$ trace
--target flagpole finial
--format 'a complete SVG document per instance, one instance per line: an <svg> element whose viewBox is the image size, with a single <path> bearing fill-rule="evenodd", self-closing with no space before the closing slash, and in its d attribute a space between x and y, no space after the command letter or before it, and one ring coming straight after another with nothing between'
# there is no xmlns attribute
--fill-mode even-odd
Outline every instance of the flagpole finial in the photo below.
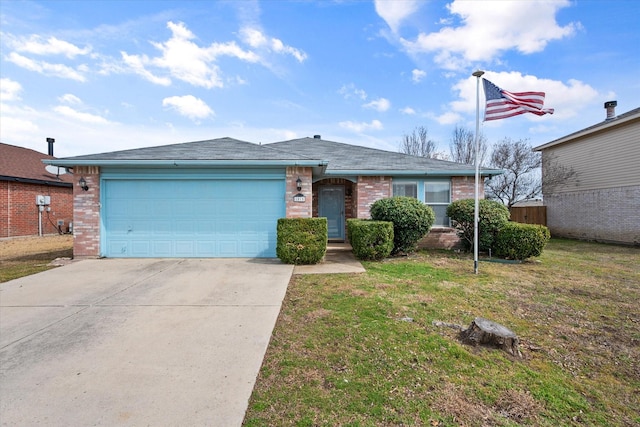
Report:
<svg viewBox="0 0 640 427"><path fill-rule="evenodd" d="M481 77L484 73L484 71L478 70L474 72L473 71L472 76L477 77Z"/></svg>

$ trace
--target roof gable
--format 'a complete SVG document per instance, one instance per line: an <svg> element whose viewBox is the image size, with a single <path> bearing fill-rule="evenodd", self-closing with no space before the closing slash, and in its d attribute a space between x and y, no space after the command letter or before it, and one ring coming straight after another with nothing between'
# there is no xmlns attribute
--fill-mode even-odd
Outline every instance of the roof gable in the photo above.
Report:
<svg viewBox="0 0 640 427"><path fill-rule="evenodd" d="M46 171L42 159L55 159L55 157L44 154L31 149L0 143L0 179L16 181L24 180L39 181L58 184L72 184L73 178L67 174L57 176Z"/></svg>
<svg viewBox="0 0 640 427"><path fill-rule="evenodd" d="M598 132L602 131L630 122L630 121L640 119L640 108L636 108L625 113L618 115L612 119L608 119L604 121L570 134L549 142L533 148L534 151L541 151L548 148L568 142L573 141L579 138Z"/></svg>

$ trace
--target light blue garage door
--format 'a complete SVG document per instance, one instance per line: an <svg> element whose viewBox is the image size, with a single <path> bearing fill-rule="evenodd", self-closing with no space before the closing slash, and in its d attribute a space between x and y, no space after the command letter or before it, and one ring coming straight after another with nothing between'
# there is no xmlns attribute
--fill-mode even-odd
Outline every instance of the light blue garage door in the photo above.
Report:
<svg viewBox="0 0 640 427"><path fill-rule="evenodd" d="M285 216L285 192L284 171L259 173L255 171L249 174L221 173L213 175L169 175L170 179L159 179L162 174L144 175L131 175L124 179L117 174L103 173L102 192L102 231L101 252L108 257L275 257L277 219Z"/></svg>

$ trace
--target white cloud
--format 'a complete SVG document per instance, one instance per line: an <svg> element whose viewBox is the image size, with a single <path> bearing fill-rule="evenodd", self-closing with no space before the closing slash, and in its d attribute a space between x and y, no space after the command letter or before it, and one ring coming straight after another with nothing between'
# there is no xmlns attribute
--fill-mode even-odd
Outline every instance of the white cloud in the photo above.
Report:
<svg viewBox="0 0 640 427"><path fill-rule="evenodd" d="M45 40L38 35L32 35L28 38L17 38L9 37L8 44L19 52L24 52L39 55L63 55L68 58L72 59L80 55L86 55L90 53L92 48L88 46L81 48L73 44L55 37L50 37Z"/></svg>
<svg viewBox="0 0 640 427"><path fill-rule="evenodd" d="M559 26L555 18L558 10L572 5L569 0L562 0L550 2L516 1L493 2L489 8L486 3L460 0L455 0L446 6L450 13L457 18L452 22L461 21L461 26L447 26L434 33L420 33L415 40L399 40L411 54L426 53L435 53L435 61L440 67L454 70L478 61L489 62L508 50L516 50L524 54L528 54L542 51L549 42L571 36L582 26L578 23L571 23L565 26Z"/></svg>
<svg viewBox="0 0 640 427"><path fill-rule="evenodd" d="M7 140L3 135L17 135L32 134L39 131L38 125L28 119L16 117L11 117L3 116L1 121L2 125L1 127L3 136L2 139L5 143Z"/></svg>
<svg viewBox="0 0 640 427"><path fill-rule="evenodd" d="M459 114L454 112L449 111L451 112L446 112L438 116L434 117L433 117L439 124L444 125L449 125L457 123L461 121L463 117Z"/></svg>
<svg viewBox="0 0 640 427"><path fill-rule="evenodd" d="M380 112L384 112L388 110L389 109L391 105L390 101L385 98L378 98L378 99L370 101L369 103L363 105L364 108L373 109Z"/></svg>
<svg viewBox="0 0 640 427"><path fill-rule="evenodd" d="M19 94L22 90L22 86L16 81L12 80L8 78L0 78L0 101L15 101L21 99Z"/></svg>
<svg viewBox="0 0 640 427"><path fill-rule="evenodd" d="M81 112L74 109L68 106L64 106L60 105L53 108L54 111L59 114L71 119L90 124L107 124L110 122L108 120L100 116L88 113Z"/></svg>
<svg viewBox="0 0 640 427"><path fill-rule="evenodd" d="M156 84L165 85L171 84L170 77L159 77L147 68L153 67L166 72L173 78L184 81L193 85L206 88L223 87L224 83L220 69L215 63L220 56L230 56L246 62L254 63L259 62L259 56L253 52L244 50L234 42L220 43L213 43L208 46L200 46L193 41L197 37L181 22L176 23L169 21L166 27L171 31L172 35L170 39L164 42L151 42L153 46L161 52L161 56L150 58L145 55L131 55L125 52L120 52L126 65L135 73Z"/></svg>
<svg viewBox="0 0 640 427"><path fill-rule="evenodd" d="M358 98L362 100L366 100L368 96L366 92L362 89L358 89L353 83L349 83L351 84L343 85L337 92L345 98L345 99L349 99L353 97Z"/></svg>
<svg viewBox="0 0 640 427"><path fill-rule="evenodd" d="M418 10L420 3L418 0L406 0L400 1L392 0L394 1L386 0L374 0L375 8L376 12L387 24L393 32L397 32L398 29L403 20L404 20Z"/></svg>
<svg viewBox="0 0 640 427"><path fill-rule="evenodd" d="M148 58L144 55L140 56L136 55L129 55L125 52L121 52L122 58L125 64L136 74L141 76L150 82L158 85L167 86L171 85L171 79L166 77L160 77L155 75L146 69L144 64L150 62Z"/></svg>
<svg viewBox="0 0 640 427"><path fill-rule="evenodd" d="M373 120L369 123L363 122L343 121L339 123L339 126L345 129L358 133L360 133L372 130L382 130L384 125L378 120Z"/></svg>
<svg viewBox="0 0 640 427"><path fill-rule="evenodd" d="M59 102L74 105L78 105L82 104L82 103L81 99L76 96L72 94L65 94L57 98Z"/></svg>
<svg viewBox="0 0 640 427"><path fill-rule="evenodd" d="M401 109L400 108L400 112L403 114L408 115L415 115L416 113L416 112L413 108L409 107L405 107Z"/></svg>
<svg viewBox="0 0 640 427"><path fill-rule="evenodd" d="M181 115L185 116L195 121L215 115L214 111L202 100L191 95L184 96L174 96L163 99L162 104L165 107L169 107L175 110Z"/></svg>
<svg viewBox="0 0 640 427"><path fill-rule="evenodd" d="M426 76L426 72L422 70L417 69L413 69L415 70L412 70L412 80L414 83L418 83L423 80Z"/></svg>
<svg viewBox="0 0 640 427"><path fill-rule="evenodd" d="M241 29L240 33L244 42L255 49L261 49L274 52L280 54L287 54L292 56L299 62L304 62L307 58L307 54L300 50L284 44L280 39L274 38L269 38L263 34L260 30L254 28L246 27Z"/></svg>
<svg viewBox="0 0 640 427"><path fill-rule="evenodd" d="M77 70L62 64L54 64L43 61L36 61L19 54L15 52L11 52L6 59L16 65L31 71L37 72L41 74L51 76L74 80L81 82L87 81L85 77L82 73L87 71L87 66L79 66Z"/></svg>

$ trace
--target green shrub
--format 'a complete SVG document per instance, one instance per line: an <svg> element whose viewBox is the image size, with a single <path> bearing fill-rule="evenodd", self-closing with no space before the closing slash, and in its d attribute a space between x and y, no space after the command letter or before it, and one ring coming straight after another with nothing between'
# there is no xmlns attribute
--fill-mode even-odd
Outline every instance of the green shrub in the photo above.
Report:
<svg viewBox="0 0 640 427"><path fill-rule="evenodd" d="M276 253L279 259L284 263L297 265L304 264L316 264L323 258L326 252L328 236L327 218L279 218L277 225L277 242Z"/></svg>
<svg viewBox="0 0 640 427"><path fill-rule="evenodd" d="M495 250L496 256L508 259L523 260L532 257L540 255L550 238L550 233L548 228L541 225L526 224L510 222L501 228L497 235L495 243Z"/></svg>
<svg viewBox="0 0 640 427"><path fill-rule="evenodd" d="M380 260L389 256L394 246L394 240L393 223L385 221L381 221L354 219L349 219L347 222L347 232L355 257L362 260Z"/></svg>
<svg viewBox="0 0 640 427"><path fill-rule="evenodd" d="M370 210L372 219L379 221L388 221L393 223L394 243L393 254L404 253L409 253L415 251L418 241L428 233L435 220L435 215L432 208L416 199L411 197L399 196L389 198L381 199L372 204Z"/></svg>
<svg viewBox="0 0 640 427"><path fill-rule="evenodd" d="M485 199L479 200L479 216L478 239L479 243L478 247L480 251L487 251L493 248L495 238L499 230L509 221L510 215L508 208L499 202ZM474 199L462 199L451 203L447 208L447 216L452 220L452 224L456 229L458 234L467 250L472 250L474 241Z"/></svg>

